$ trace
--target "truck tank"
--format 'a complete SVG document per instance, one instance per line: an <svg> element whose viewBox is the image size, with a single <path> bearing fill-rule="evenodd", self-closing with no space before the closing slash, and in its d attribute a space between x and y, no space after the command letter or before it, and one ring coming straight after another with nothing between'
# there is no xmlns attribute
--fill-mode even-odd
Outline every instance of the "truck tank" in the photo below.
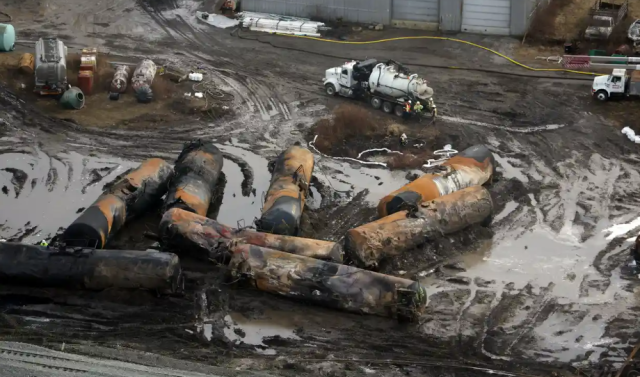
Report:
<svg viewBox="0 0 640 377"><path fill-rule="evenodd" d="M145 59L135 68L131 81L133 90L138 101L145 103L151 102L153 95L151 87L157 68L155 63L149 59Z"/></svg>
<svg viewBox="0 0 640 377"><path fill-rule="evenodd" d="M398 64L378 63L373 69L369 78L369 86L372 93L380 93L384 95L396 98L406 96L410 94L420 99L427 100L433 96L433 89L429 87L427 81L421 78L416 74L412 74Z"/></svg>
<svg viewBox="0 0 640 377"><path fill-rule="evenodd" d="M63 42L56 38L41 38L36 42L35 49L35 86L34 91L44 94L62 93L65 89L67 82L67 66L66 57L67 49Z"/></svg>

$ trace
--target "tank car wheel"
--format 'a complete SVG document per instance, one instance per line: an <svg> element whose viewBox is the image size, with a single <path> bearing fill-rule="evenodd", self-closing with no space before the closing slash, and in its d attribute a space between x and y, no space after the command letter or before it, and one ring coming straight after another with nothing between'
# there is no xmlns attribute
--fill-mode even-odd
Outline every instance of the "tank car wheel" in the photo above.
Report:
<svg viewBox="0 0 640 377"><path fill-rule="evenodd" d="M381 108L383 103L382 99L381 99L377 97L372 97L370 102L373 108L375 109L379 109Z"/></svg>
<svg viewBox="0 0 640 377"><path fill-rule="evenodd" d="M404 107L400 105L396 105L394 111L395 115L399 117L403 117L404 115Z"/></svg>
<svg viewBox="0 0 640 377"><path fill-rule="evenodd" d="M385 101L382 106L382 110L386 113L390 114L393 112L394 108L394 104Z"/></svg>

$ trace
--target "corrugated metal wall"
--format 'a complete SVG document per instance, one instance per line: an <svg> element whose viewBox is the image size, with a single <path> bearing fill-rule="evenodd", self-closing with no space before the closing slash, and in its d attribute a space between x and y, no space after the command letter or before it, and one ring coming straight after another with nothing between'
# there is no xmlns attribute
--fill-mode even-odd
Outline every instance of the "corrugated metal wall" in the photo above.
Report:
<svg viewBox="0 0 640 377"><path fill-rule="evenodd" d="M552 0L512 0L511 9L511 15L510 34L513 36L523 36L527 31L530 24L533 13L537 6L541 8L547 7Z"/></svg>
<svg viewBox="0 0 640 377"><path fill-rule="evenodd" d="M241 0L241 10L256 12L273 13L291 16L330 20L335 20L340 17L345 21L364 23L369 23L373 22L380 23L387 25L390 24L391 0Z"/></svg>
<svg viewBox="0 0 640 377"><path fill-rule="evenodd" d="M464 7L461 6L462 0L241 0L241 6L243 10L328 20L334 20L341 16L346 21L364 23L378 22L389 26L392 19L406 21L395 26L412 27L410 22L438 23L442 22L440 29L444 31L460 31L460 25ZM545 7L551 0L509 0L511 4L508 25L495 25L501 27L505 34L508 29L510 35L519 36L524 34L529 26L531 13L539 1ZM490 0L481 0L471 1L467 0L467 9L471 3L477 3L482 8L498 1ZM483 32L483 30L469 30L473 32Z"/></svg>
<svg viewBox="0 0 640 377"><path fill-rule="evenodd" d="M461 29L461 24L462 16L461 12L462 6L462 0L440 0L440 23L439 27L442 32L459 32Z"/></svg>
<svg viewBox="0 0 640 377"><path fill-rule="evenodd" d="M439 0L393 0L392 15L392 20L406 20L424 22L438 22L439 16Z"/></svg>

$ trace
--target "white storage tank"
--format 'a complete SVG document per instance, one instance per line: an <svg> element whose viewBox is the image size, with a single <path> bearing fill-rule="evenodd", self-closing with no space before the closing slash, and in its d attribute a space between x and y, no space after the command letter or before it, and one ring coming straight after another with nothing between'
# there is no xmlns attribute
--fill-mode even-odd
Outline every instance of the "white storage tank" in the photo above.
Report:
<svg viewBox="0 0 640 377"><path fill-rule="evenodd" d="M15 43L16 39L15 30L13 26L9 24L0 24L0 51L4 52L13 51L15 47Z"/></svg>
<svg viewBox="0 0 640 377"><path fill-rule="evenodd" d="M421 99L430 99L433 95L433 89L428 86L427 82L416 74L408 74L394 65L390 64L379 63L374 68L369 78L369 85L372 92L376 92L396 98L408 95L410 93Z"/></svg>

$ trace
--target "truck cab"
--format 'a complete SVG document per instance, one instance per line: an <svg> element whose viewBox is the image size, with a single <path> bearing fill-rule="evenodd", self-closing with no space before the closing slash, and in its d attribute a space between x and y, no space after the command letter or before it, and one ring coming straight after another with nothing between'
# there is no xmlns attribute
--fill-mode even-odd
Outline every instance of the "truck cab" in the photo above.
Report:
<svg viewBox="0 0 640 377"><path fill-rule="evenodd" d="M332 95L339 95L352 98L362 96L368 86L368 80L372 70L377 65L377 60L372 59L361 61L356 61L346 62L344 65L326 70L325 77L323 81L327 94Z"/></svg>
<svg viewBox="0 0 640 377"><path fill-rule="evenodd" d="M327 94L331 95L331 96L339 94L346 97L354 97L354 90L357 83L353 78L353 66L358 63L355 61L350 61L339 67L330 68L326 70L325 77L323 81Z"/></svg>
<svg viewBox="0 0 640 377"><path fill-rule="evenodd" d="M592 93L595 98L601 101L605 101L614 96L628 95L628 92L630 79L625 69L614 69L611 75L595 77L593 82Z"/></svg>

